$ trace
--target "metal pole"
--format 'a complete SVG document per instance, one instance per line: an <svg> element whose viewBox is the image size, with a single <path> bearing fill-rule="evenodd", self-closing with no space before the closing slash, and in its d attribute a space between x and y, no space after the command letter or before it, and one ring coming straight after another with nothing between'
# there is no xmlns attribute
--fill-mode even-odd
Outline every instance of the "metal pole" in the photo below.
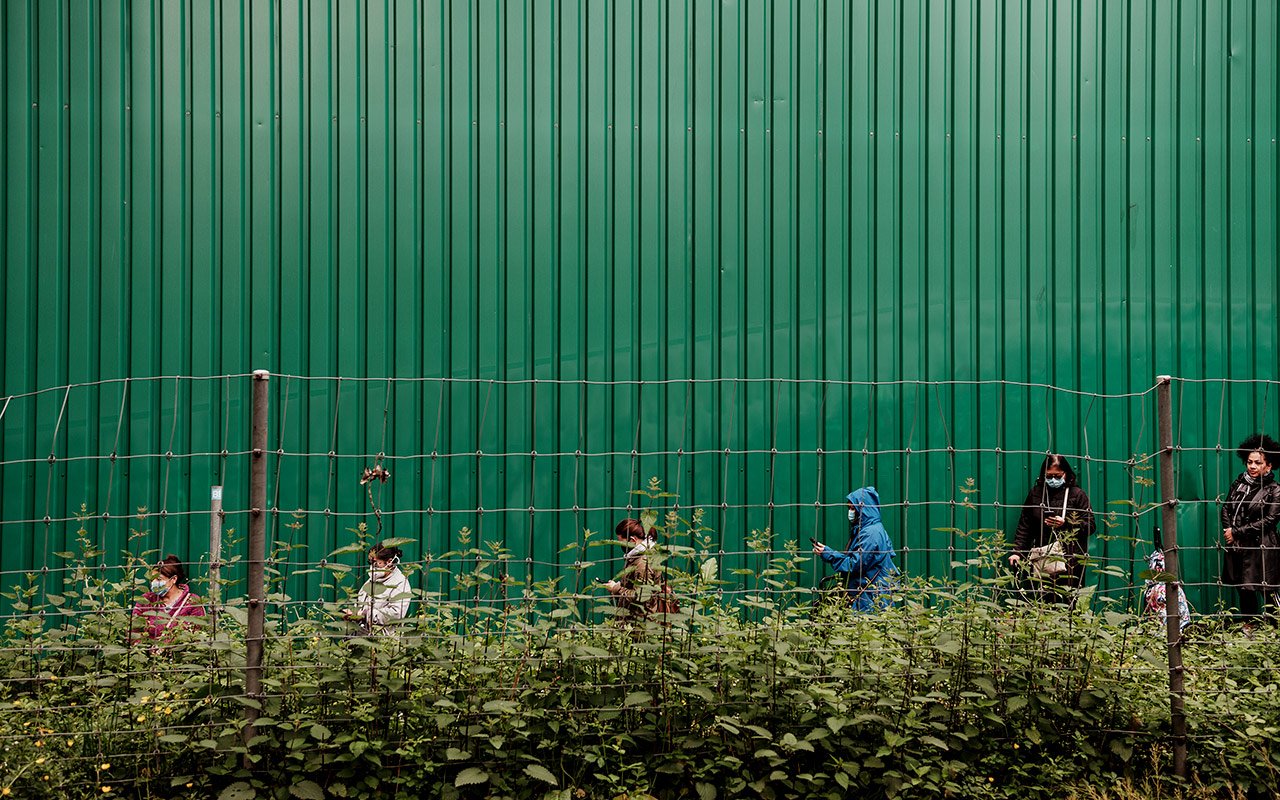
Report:
<svg viewBox="0 0 1280 800"><path fill-rule="evenodd" d="M220 606L221 592L220 577L221 563L223 508L223 487L216 485L211 487L211 509L209 543L210 562L209 567L209 584L211 605L215 610Z"/></svg>
<svg viewBox="0 0 1280 800"><path fill-rule="evenodd" d="M252 452L250 486L250 511L248 545L248 621L246 647L245 693L250 700L260 701L263 653L265 613L265 577L264 573L265 551L266 464L269 371L258 370L253 373L252 394ZM247 747L255 735L255 722L259 715L259 709L246 704L244 738Z"/></svg>
<svg viewBox="0 0 1280 800"><path fill-rule="evenodd" d="M1181 615L1179 611L1182 590L1180 582L1177 537L1177 494L1175 480L1171 398L1171 375L1157 376L1157 403L1160 451L1159 458L1162 508L1162 546L1168 578L1165 604L1171 715L1171 726L1174 774L1181 779L1187 779L1187 737L1186 732L1184 671L1181 649Z"/></svg>

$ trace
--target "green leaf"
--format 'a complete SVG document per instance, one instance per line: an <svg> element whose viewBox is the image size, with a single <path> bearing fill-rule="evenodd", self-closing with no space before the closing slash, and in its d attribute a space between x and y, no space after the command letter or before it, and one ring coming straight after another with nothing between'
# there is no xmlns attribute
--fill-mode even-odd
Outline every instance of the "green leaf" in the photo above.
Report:
<svg viewBox="0 0 1280 800"><path fill-rule="evenodd" d="M489 775L484 770L474 767L470 767L461 771L455 780L454 785L456 787L486 783L489 779Z"/></svg>
<svg viewBox="0 0 1280 800"><path fill-rule="evenodd" d="M1110 746L1111 751L1122 759L1123 761L1128 762L1132 756L1133 752L1132 746L1125 742L1119 739L1111 741Z"/></svg>
<svg viewBox="0 0 1280 800"><path fill-rule="evenodd" d="M962 643L957 639L952 638L942 642L936 646L937 650L945 654L952 655L958 654L962 648Z"/></svg>
<svg viewBox="0 0 1280 800"><path fill-rule="evenodd" d="M701 566L700 571L700 575L703 582L711 582L715 580L717 573L717 560L714 556L705 560Z"/></svg>
<svg viewBox="0 0 1280 800"><path fill-rule="evenodd" d="M317 723L312 725L310 731L310 735L314 738L321 741L329 739L332 736L332 732L322 724Z"/></svg>
<svg viewBox="0 0 1280 800"><path fill-rule="evenodd" d="M168 734L158 737L158 741L169 743L179 743L188 741L188 736L184 734Z"/></svg>
<svg viewBox="0 0 1280 800"><path fill-rule="evenodd" d="M363 543L358 542L337 548L329 553L330 558L341 555L356 553L363 553L366 547Z"/></svg>
<svg viewBox="0 0 1280 800"><path fill-rule="evenodd" d="M717 788L712 784L704 782L696 782L695 787L700 800L716 800L717 796Z"/></svg>
<svg viewBox="0 0 1280 800"><path fill-rule="evenodd" d="M310 780L302 780L289 788L290 794L302 800L324 800L326 794L321 787L316 783Z"/></svg>
<svg viewBox="0 0 1280 800"><path fill-rule="evenodd" d="M714 696L710 689L702 685L682 685L677 687L677 690L685 694L697 697L707 702L714 702Z"/></svg>
<svg viewBox="0 0 1280 800"><path fill-rule="evenodd" d="M644 705L648 705L652 703L653 699L652 695L647 692L641 691L628 693L624 701L624 706L628 707Z"/></svg>
<svg viewBox="0 0 1280 800"><path fill-rule="evenodd" d="M485 703L482 708L485 712L494 713L514 713L519 710L519 705L515 702L504 700L493 700Z"/></svg>
<svg viewBox="0 0 1280 800"><path fill-rule="evenodd" d="M558 786L558 781L554 775L545 767L539 764L530 764L525 766L524 772L531 777L544 782L553 786Z"/></svg>
<svg viewBox="0 0 1280 800"><path fill-rule="evenodd" d="M452 761L457 761L466 760L471 757L471 753L454 747L449 747L446 751L446 759Z"/></svg>
<svg viewBox="0 0 1280 800"><path fill-rule="evenodd" d="M249 783L242 781L238 781L226 787L218 796L218 800L254 800L257 796L256 791L251 787Z"/></svg>

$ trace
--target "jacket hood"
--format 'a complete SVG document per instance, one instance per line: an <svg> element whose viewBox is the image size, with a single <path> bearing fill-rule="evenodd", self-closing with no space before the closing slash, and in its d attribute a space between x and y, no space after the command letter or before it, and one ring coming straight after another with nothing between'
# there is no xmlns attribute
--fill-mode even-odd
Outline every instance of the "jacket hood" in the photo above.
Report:
<svg viewBox="0 0 1280 800"><path fill-rule="evenodd" d="M869 524L881 524L882 518L880 507L880 499L876 488L872 486L857 488L847 495L847 500L859 509L859 528Z"/></svg>

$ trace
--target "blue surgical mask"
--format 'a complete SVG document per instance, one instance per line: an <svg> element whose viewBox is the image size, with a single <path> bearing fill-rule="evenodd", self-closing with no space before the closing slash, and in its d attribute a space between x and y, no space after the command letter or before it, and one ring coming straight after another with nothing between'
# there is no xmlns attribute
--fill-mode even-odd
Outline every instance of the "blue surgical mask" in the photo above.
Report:
<svg viewBox="0 0 1280 800"><path fill-rule="evenodd" d="M848 521L852 522L856 521L858 513L856 509L848 509Z"/></svg>
<svg viewBox="0 0 1280 800"><path fill-rule="evenodd" d="M152 593L157 595L166 593L168 590L168 581L157 577L150 582L150 589Z"/></svg>
<svg viewBox="0 0 1280 800"><path fill-rule="evenodd" d="M1045 484L1050 488L1057 489L1061 488L1065 485L1066 481L1064 477L1045 477Z"/></svg>

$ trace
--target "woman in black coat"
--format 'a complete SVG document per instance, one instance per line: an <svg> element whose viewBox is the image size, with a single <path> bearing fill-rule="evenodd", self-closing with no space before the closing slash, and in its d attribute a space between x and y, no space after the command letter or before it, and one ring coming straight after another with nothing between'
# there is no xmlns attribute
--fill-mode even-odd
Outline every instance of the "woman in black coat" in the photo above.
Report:
<svg viewBox="0 0 1280 800"><path fill-rule="evenodd" d="M1257 434L1243 441L1236 452L1246 468L1232 484L1221 507L1220 518L1225 546L1222 580L1224 584L1236 586L1239 597L1238 607L1247 624L1252 625L1261 615L1265 601L1280 588L1280 540L1277 536L1277 524L1280 520L1280 487L1271 471L1280 460L1280 443L1263 434Z"/></svg>
<svg viewBox="0 0 1280 800"><path fill-rule="evenodd" d="M1062 540L1067 570L1051 579L1052 584L1065 589L1079 588L1083 577L1084 567L1083 559L1088 555L1088 539L1094 533L1096 524L1088 496L1079 485L1077 476L1065 456L1051 453L1043 461L1038 478L1025 499L1016 531L1013 552L1009 557L1009 564L1015 568L1021 565L1030 568L1031 564L1023 564L1033 549L1051 544L1057 538Z"/></svg>

